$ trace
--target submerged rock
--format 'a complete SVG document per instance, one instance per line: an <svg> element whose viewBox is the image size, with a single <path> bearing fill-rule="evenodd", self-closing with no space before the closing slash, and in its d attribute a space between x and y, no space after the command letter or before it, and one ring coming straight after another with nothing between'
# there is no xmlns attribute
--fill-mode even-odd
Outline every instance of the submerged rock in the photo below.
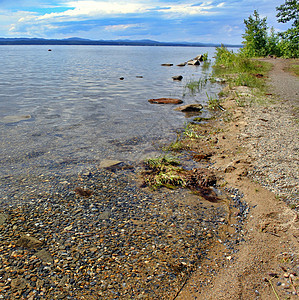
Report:
<svg viewBox="0 0 299 300"><path fill-rule="evenodd" d="M3 213L1 213L0 216L0 226L4 224L8 218L8 215Z"/></svg>
<svg viewBox="0 0 299 300"><path fill-rule="evenodd" d="M173 66L173 64L171 63L165 63L161 64L161 66Z"/></svg>
<svg viewBox="0 0 299 300"><path fill-rule="evenodd" d="M105 169L109 168L114 167L122 163L122 161L114 160L105 159L101 161L99 167L102 168L107 168Z"/></svg>
<svg viewBox="0 0 299 300"><path fill-rule="evenodd" d="M35 238L30 236L25 235L21 237L20 238L16 243L17 246L31 249L35 249L41 247L43 243L43 242Z"/></svg>
<svg viewBox="0 0 299 300"><path fill-rule="evenodd" d="M0 120L1 121L4 123L14 123L22 121L31 119L31 116L29 115L12 115L10 116L6 116L1 119Z"/></svg>
<svg viewBox="0 0 299 300"><path fill-rule="evenodd" d="M160 98L156 99L150 99L147 101L153 104L179 104L183 103L183 101L179 99L171 98Z"/></svg>

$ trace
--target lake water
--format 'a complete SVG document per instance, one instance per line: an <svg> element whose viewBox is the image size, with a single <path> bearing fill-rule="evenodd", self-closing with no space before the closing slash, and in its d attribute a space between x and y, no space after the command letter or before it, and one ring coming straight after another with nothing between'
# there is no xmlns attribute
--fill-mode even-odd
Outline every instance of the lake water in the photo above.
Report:
<svg viewBox="0 0 299 300"><path fill-rule="evenodd" d="M155 145L162 143L175 137L177 129L182 128L187 119L183 113L174 111L174 105L156 105L148 103L147 99L165 97L181 98L186 104L195 103L206 104L207 94L212 96L218 93L221 87L216 84L209 84L199 93L193 96L184 89L186 82L208 76L212 69L201 66L191 66L179 67L175 65L207 52L212 59L215 48L167 47L94 46L51 46L52 51L48 51L49 46L0 46L0 125L1 137L0 144L1 164L0 168L1 176L6 176L24 173L43 174L77 172L104 159L114 159L130 161L141 160L155 150ZM173 75L182 75L184 79L180 82L171 80ZM161 63L173 63L174 67L162 67ZM202 114L209 114L206 110Z"/></svg>

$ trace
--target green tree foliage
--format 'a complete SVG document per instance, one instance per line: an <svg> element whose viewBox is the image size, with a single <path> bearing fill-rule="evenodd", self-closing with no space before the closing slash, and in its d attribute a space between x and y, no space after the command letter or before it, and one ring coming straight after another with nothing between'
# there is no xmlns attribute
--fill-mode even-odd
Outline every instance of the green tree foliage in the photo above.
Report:
<svg viewBox="0 0 299 300"><path fill-rule="evenodd" d="M267 38L267 43L266 47L267 51L267 55L274 55L278 57L282 55L281 47L280 43L280 39L278 35L275 32L273 26L270 31L270 33Z"/></svg>
<svg viewBox="0 0 299 300"><path fill-rule="evenodd" d="M281 33L280 35L282 38L280 46L282 54L287 57L299 57L299 4L298 0L286 0L285 3L275 8L278 12L276 16L278 18L278 22L285 23L293 21L291 28L286 31Z"/></svg>
<svg viewBox="0 0 299 300"><path fill-rule="evenodd" d="M264 56L268 54L267 45L268 41L267 32L268 26L267 28L266 18L260 18L259 13L255 9L252 16L249 16L248 20L244 20L245 27L245 33L242 37L246 40L243 42L244 46L242 50L243 54L247 56L252 57Z"/></svg>

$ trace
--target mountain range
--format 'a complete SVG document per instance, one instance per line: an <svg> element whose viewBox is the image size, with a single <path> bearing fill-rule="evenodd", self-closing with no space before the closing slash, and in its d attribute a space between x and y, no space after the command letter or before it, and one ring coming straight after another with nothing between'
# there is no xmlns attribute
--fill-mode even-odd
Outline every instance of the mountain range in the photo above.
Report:
<svg viewBox="0 0 299 300"><path fill-rule="evenodd" d="M117 45L140 46L171 46L194 47L216 47L221 46L221 44L205 43L180 42L160 42L152 40L147 39L137 40L96 40L84 39L76 37L71 38L63 39L54 39L32 38L0 38L0 45ZM241 47L241 45L223 45L229 47Z"/></svg>

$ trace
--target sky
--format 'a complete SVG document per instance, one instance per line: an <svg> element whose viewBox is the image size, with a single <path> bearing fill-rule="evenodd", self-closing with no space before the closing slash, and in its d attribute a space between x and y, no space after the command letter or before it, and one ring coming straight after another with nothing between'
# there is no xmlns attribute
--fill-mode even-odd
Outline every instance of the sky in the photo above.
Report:
<svg viewBox="0 0 299 300"><path fill-rule="evenodd" d="M110 40L127 39L134 40L149 39L164 42L193 42L214 43L241 44L245 27L243 21L253 14L253 10L257 10L261 17L267 17L267 23L269 27L273 26L276 31L285 31L290 25L277 23L276 16L277 12L275 8L285 2L284 0L212 0L208 1L188 0L122 0L118 1L92 0L0 0L0 37L5 38L25 37L30 38L53 38L61 39L75 37L96 40Z"/></svg>

